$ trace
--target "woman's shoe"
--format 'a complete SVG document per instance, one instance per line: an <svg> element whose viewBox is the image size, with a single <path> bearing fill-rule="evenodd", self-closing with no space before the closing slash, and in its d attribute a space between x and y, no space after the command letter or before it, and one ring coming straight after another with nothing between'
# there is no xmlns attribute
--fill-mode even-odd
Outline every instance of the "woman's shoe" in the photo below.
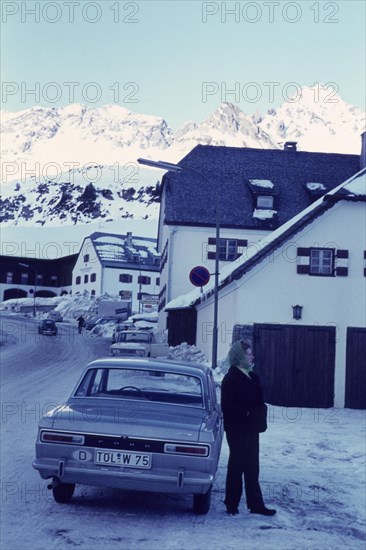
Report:
<svg viewBox="0 0 366 550"><path fill-rule="evenodd" d="M254 514L258 514L266 516L272 516L276 514L276 510L274 509L269 509L265 507L261 507L263 508L258 508L252 509L251 508L250 513Z"/></svg>
<svg viewBox="0 0 366 550"><path fill-rule="evenodd" d="M227 514L230 515L235 516L233 515L238 515L239 513L239 511L237 507L227 507Z"/></svg>

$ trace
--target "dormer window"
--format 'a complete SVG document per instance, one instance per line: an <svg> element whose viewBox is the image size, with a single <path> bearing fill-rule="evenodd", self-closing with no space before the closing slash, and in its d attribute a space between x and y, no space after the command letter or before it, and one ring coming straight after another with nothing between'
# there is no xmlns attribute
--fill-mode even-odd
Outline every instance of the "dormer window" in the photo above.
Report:
<svg viewBox="0 0 366 550"><path fill-rule="evenodd" d="M274 201L274 197L271 195L257 195L257 203L256 207L259 208L269 209L273 209Z"/></svg>

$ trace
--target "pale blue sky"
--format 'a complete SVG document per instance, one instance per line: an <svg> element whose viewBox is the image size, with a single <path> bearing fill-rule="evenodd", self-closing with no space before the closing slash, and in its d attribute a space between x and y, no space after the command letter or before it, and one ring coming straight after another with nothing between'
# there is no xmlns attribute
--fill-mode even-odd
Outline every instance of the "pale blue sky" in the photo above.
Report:
<svg viewBox="0 0 366 550"><path fill-rule="evenodd" d="M175 129L188 120L201 121L225 99L236 104L245 112L263 111L281 104L286 98L283 91L291 81L303 86L311 86L318 82L335 83L343 100L365 109L365 0L328 1L268 2L137 1L133 2L106 0L96 2L80 1L6 2L2 0L2 108L16 111L36 105L48 107L67 105L71 100L91 106L112 103L118 103L136 112L162 116ZM225 85L228 90L235 88L241 93L239 98L232 94L221 95L220 88L225 92ZM203 82L210 82L211 95L202 96ZM267 82L277 82L272 103ZM39 23L27 9L39 9ZM39 98L28 90L40 89ZM262 96L253 102L255 92ZM237 9L235 14L228 14L229 9ZM64 82L80 83L71 85Z"/></svg>

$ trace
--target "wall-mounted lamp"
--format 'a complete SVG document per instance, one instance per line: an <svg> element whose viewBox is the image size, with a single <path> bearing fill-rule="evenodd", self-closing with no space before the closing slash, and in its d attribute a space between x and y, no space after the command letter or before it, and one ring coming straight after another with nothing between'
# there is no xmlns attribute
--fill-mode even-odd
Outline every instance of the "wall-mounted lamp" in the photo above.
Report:
<svg viewBox="0 0 366 550"><path fill-rule="evenodd" d="M302 312L303 306L297 305L293 306L292 305L293 313L293 318L296 320L298 320L302 318Z"/></svg>

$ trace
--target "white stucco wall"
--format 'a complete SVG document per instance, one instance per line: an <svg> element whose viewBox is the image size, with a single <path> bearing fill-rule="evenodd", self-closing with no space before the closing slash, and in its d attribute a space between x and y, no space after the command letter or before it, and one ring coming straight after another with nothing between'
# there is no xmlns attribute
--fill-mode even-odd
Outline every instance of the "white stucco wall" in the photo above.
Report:
<svg viewBox="0 0 366 550"><path fill-rule="evenodd" d="M346 327L366 327L366 279L364 275L364 259L366 223L366 207L364 202L350 202L342 201L318 218L309 226L288 241L239 280L222 289L219 294L219 324L218 357L224 357L229 349L234 324L270 323L336 326L335 405L344 407L346 341ZM330 247L349 250L348 277L320 277L296 274L296 251L297 247ZM198 307L197 330L197 346L203 350L207 356L211 358L212 336L213 299L211 298ZM292 318L292 306L297 304L303 306L302 320L296 321Z"/></svg>
<svg viewBox="0 0 366 550"><path fill-rule="evenodd" d="M177 297L190 291L194 288L189 279L189 274L192 268L199 265L205 266L213 275L215 261L207 258L208 250L208 241L209 237L215 238L215 228L183 226L169 226L165 225L162 231L161 246L163 250L165 244L169 239L168 250L168 259L162 271L160 288L167 287L166 294L166 303ZM265 231L238 230L221 228L220 233L220 238L227 239L239 239L248 241L248 247L252 245L265 237L269 232ZM162 310L159 314L159 329L164 330L166 323L166 313ZM230 262L221 262L222 265L226 265Z"/></svg>
<svg viewBox="0 0 366 550"><path fill-rule="evenodd" d="M138 282L139 275L145 276L150 278L151 284L141 285L141 293L158 294L159 292L159 286L156 281L159 277L159 271L155 272L143 269L139 270L140 269L116 268L108 268L110 267L104 269L103 278L103 283L102 292L108 292L109 294L118 295L121 290L129 291L132 292L132 310L137 312L139 308L138 295L140 291L140 285ZM128 274L132 276L132 283L123 283L119 281L119 276L122 274Z"/></svg>
<svg viewBox="0 0 366 550"><path fill-rule="evenodd" d="M73 294L86 290L91 293L94 289L96 297L102 293L103 280L102 282L102 267L98 258L94 247L90 238L86 238L83 244L73 270L72 279L72 284ZM96 281L91 283L90 279L92 273L96 273ZM81 276L81 283L77 285L76 280L77 276ZM88 275L89 279L88 283L84 283L84 275ZM84 259L84 255L89 255L89 259L86 263Z"/></svg>

